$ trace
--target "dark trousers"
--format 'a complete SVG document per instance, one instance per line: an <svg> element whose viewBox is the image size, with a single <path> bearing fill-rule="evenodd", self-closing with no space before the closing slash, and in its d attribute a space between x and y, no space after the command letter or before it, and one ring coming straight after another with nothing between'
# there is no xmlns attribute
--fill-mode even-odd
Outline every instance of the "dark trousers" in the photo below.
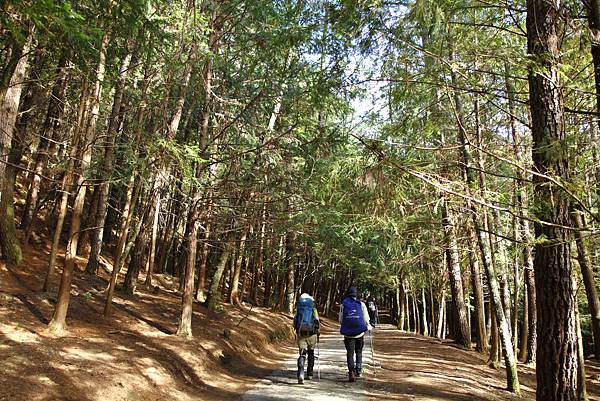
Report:
<svg viewBox="0 0 600 401"><path fill-rule="evenodd" d="M347 353L347 363L349 371L356 370L360 371L362 368L362 352L364 344L364 336L358 338L344 338L344 342ZM356 359L354 358L356 354Z"/></svg>

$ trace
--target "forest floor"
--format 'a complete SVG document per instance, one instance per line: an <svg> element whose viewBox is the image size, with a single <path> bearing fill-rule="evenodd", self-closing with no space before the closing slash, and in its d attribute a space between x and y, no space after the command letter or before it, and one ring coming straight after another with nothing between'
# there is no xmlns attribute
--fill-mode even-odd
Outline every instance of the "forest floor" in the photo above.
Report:
<svg viewBox="0 0 600 401"><path fill-rule="evenodd" d="M19 267L0 265L0 400L223 400L242 399L248 401L303 399L320 400L503 400L512 399L505 389L504 369L496 370L488 367L484 356L455 347L451 342L400 332L390 325L379 325L374 334L375 370L370 359L370 343L365 344L365 376L356 383L348 383L343 344L333 322L325 320L321 346L321 380L298 385L295 379L297 351L290 336L291 316L263 308L239 309L223 304L219 312L211 312L198 303L194 303L193 340L185 340L174 336L180 311L180 295L166 276L155 279L158 290L146 291L142 286L134 297L116 293L114 314L106 320L101 315L109 265L102 266L100 277L91 277L78 270L75 275L68 320L69 331L66 337L54 338L44 332L54 308L56 292L40 293L47 260L47 243L41 242L24 248L24 261ZM600 400L600 366L591 362L587 368L588 392L591 400ZM524 397L532 398L535 390L535 372L531 367L520 366L519 372ZM53 274L54 289L58 286L59 268ZM85 267L85 259L79 259L79 269Z"/></svg>
<svg viewBox="0 0 600 401"><path fill-rule="evenodd" d="M45 334L45 328L53 313L59 277L59 268L53 273L53 292L40 293L47 262L47 244L42 243L35 247L24 247L24 262L17 267L0 264L0 378L0 400L141 400L219 400L236 399L260 379L276 368L294 350L289 339L291 334L291 316L262 308L240 309L223 304L219 312L210 312L198 302L194 304L193 327L194 339L185 340L175 336L180 309L181 295L170 288L167 276L154 280L159 290L147 291L141 287L134 297L116 292L113 315L107 319L103 319L104 291L108 277L105 265L99 277L91 277L78 270L75 275L68 318L68 334L60 339ZM86 260L79 259L79 268L83 269Z"/></svg>

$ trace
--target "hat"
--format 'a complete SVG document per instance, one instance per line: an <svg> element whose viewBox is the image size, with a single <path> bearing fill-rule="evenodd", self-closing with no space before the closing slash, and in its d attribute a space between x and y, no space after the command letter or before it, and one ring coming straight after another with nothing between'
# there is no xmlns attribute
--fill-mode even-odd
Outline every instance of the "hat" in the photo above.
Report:
<svg viewBox="0 0 600 401"><path fill-rule="evenodd" d="M357 297L358 293L357 288L354 286L352 286L348 288L347 292L347 296L352 297Z"/></svg>
<svg viewBox="0 0 600 401"><path fill-rule="evenodd" d="M301 293L300 299L305 299L307 298L314 301L313 297L307 293L303 293L302 295Z"/></svg>

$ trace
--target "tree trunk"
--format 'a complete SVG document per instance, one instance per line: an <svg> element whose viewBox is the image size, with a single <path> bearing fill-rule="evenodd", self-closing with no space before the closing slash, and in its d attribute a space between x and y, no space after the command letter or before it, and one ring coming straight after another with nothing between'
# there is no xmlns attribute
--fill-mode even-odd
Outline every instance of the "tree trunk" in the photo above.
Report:
<svg viewBox="0 0 600 401"><path fill-rule="evenodd" d="M528 284L524 283L523 311L523 316L521 329L520 334L521 340L520 338L519 359L522 362L526 362L527 358L529 335L529 298L527 292L527 285Z"/></svg>
<svg viewBox="0 0 600 401"><path fill-rule="evenodd" d="M192 332L193 299L194 295L194 279L196 260L197 245L198 239L198 218L199 216L198 207L192 207L188 224L188 235L187 237L188 247L185 272L184 288L182 298L182 311L177 333L178 336L186 338L192 338Z"/></svg>
<svg viewBox="0 0 600 401"><path fill-rule="evenodd" d="M148 245L151 227L150 218L153 214L153 205L148 205L144 214L138 222L139 232L131 241L129 245L133 246L133 250L123 285L124 292L130 295L134 294L137 288L139 273L142 267L146 265L147 257ZM126 256L123 256L122 260L126 260Z"/></svg>
<svg viewBox="0 0 600 401"><path fill-rule="evenodd" d="M224 247L218 262L216 269L212 278L206 302L209 309L214 310L219 302L221 294L219 290L219 285L231 253L232 249L232 243L234 239L232 234L229 234L225 242Z"/></svg>
<svg viewBox="0 0 600 401"><path fill-rule="evenodd" d="M199 267L198 280L196 295L196 299L201 302L205 302L206 298L205 288L206 284L206 269L209 251L209 241L211 232L212 210L212 206L213 202L212 198L212 194L210 191L207 195L206 215L203 242L202 253Z"/></svg>
<svg viewBox="0 0 600 401"><path fill-rule="evenodd" d="M507 375L507 390L520 395L516 361L510 335L509 319L506 318L505 312L493 262L487 256L492 254L487 248L477 209L474 205L469 203L482 257L484 268L488 279L494 311L496 315L500 338L505 351L504 356ZM470 149L470 143L467 139L467 135L463 121L460 95L455 90L454 97L458 130L458 137L461 147L466 180L469 187L473 187L477 184L472 166L473 162ZM478 111L476 108L476 139L479 146L483 146L480 129ZM479 175L479 190L485 198L485 182L483 174ZM481 152L477 152L479 168L483 172L483 160ZM456 84L456 73L452 71L451 76L453 84ZM485 225L487 211L483 210L484 229L489 229Z"/></svg>
<svg viewBox="0 0 600 401"><path fill-rule="evenodd" d="M246 239L250 230L250 226L243 231L243 232L239 242L238 254L236 260L230 288L230 292L229 301L232 305L236 306L241 307L241 302L239 296L239 281L241 272L242 264L245 253Z"/></svg>
<svg viewBox="0 0 600 401"><path fill-rule="evenodd" d="M422 316L421 320L422 324L421 323L422 329L422 334L425 336L429 336L429 331L427 319L427 301L425 295L425 289L423 288L421 289L422 307Z"/></svg>
<svg viewBox="0 0 600 401"><path fill-rule="evenodd" d="M112 109L110 117L102 169L102 181L99 186L99 193L96 213L93 225L90 254L86 268L86 272L90 274L97 274L99 262L99 258L102 248L102 243L107 211L111 177L113 170L114 149L116 141L116 136L119 128L121 108L124 90L124 82L126 78L132 56L129 51L123 58L119 72L119 76L115 91Z"/></svg>
<svg viewBox="0 0 600 401"><path fill-rule="evenodd" d="M47 163L49 145L51 140L55 140L61 126L60 122L64 109L64 102L67 86L69 52L64 50L57 65L55 82L48 103L47 113L41 131L39 141L34 159L34 165L26 201L21 220L21 228L26 232L25 243L28 243L35 214L39 197L42 175Z"/></svg>
<svg viewBox="0 0 600 401"><path fill-rule="evenodd" d="M68 165L64 173L61 185L61 195L58 215L53 238L47 271L42 290L43 292L47 292L49 289L51 277L56 261L57 254L65 218L67 214L69 193L69 189L72 183L72 176L74 168L78 145L80 139L78 134L75 132L71 140ZM81 98L78 110L77 116L78 128L83 125L89 97L87 81L83 81Z"/></svg>
<svg viewBox="0 0 600 401"><path fill-rule="evenodd" d="M462 278L459 260L454 222L454 218L451 214L445 199L443 199L442 212L442 224L444 231L444 238L446 253L446 258L449 274L453 308L457 320L458 330L456 334L456 341L466 348L471 349L471 340L470 331L463 291Z"/></svg>
<svg viewBox="0 0 600 401"><path fill-rule="evenodd" d="M445 323L446 307L446 303L444 290L442 290L440 295L439 308L438 324L436 332L436 337L440 339L445 338Z"/></svg>
<svg viewBox="0 0 600 401"><path fill-rule="evenodd" d="M487 338L485 322L484 302L484 298L482 280L480 269L479 261L476 250L473 248L477 242L476 235L474 229L470 228L469 230L471 239L469 246L469 261L471 269L471 285L473 294L475 311L475 325L477 336L476 351L483 353L487 352Z"/></svg>
<svg viewBox="0 0 600 401"><path fill-rule="evenodd" d="M108 287L106 291L106 299L103 314L106 317L110 316L112 307L112 300L119 272L120 272L124 259L124 254L133 213L138 196L141 190L141 182L137 183L135 181L135 175L132 175L125 198L125 203L121 217L121 222L119 230L119 240L113 256L113 267Z"/></svg>
<svg viewBox="0 0 600 401"><path fill-rule="evenodd" d="M490 305L491 326L490 331L490 353L488 361L489 366L495 369L498 369L499 360L498 353L499 341L497 321L494 310L494 308Z"/></svg>
<svg viewBox="0 0 600 401"><path fill-rule="evenodd" d="M19 264L22 259L22 253L16 233L15 220L13 202L14 174L9 174L6 167L9 160L9 155L13 140L13 136L17 119L23 86L27 68L33 34L31 30L24 45L19 50L19 58L15 66L8 88L0 93L0 116L0 242L0 249L2 253L2 257L10 263Z"/></svg>
<svg viewBox="0 0 600 401"><path fill-rule="evenodd" d="M49 324L48 329L51 333L58 335L62 334L66 328L66 317L69 304L72 277L77 251L80 230L81 216L84 205L86 190L85 182L92 156L92 144L96 129L96 125L100 105L102 84L105 73L106 51L109 39L108 34L105 34L102 39L99 55L99 59L96 71L96 81L94 90L92 96L92 106L89 124L85 130L85 138L82 144L81 143L83 152L80 163L80 175L76 187L76 196L74 200L71 221L71 225L65 258L65 262L61 279L56 307L52 320Z"/></svg>
<svg viewBox="0 0 600 401"><path fill-rule="evenodd" d="M571 202L568 195L544 175L556 175L559 182L567 183L571 180L564 123L564 110L559 70L560 58L559 46L563 19L559 5L550 0L527 0L527 31L528 53L536 68L530 68L528 77L532 120L533 148L532 152L535 169L539 173L533 176L536 217L540 220L535 223L536 247L534 263L538 318L536 371L537 385L536 397L538 401L567 400L577 400L577 339L570 245L570 223ZM550 153L549 148L556 149Z"/></svg>
<svg viewBox="0 0 600 401"><path fill-rule="evenodd" d="M586 227L584 218L579 212L574 212L572 215L573 224L576 230L574 230L577 249L577 258L580 268L587 297L591 320L591 326L594 343L594 355L595 359L600 359L600 302L595 282L592 261L588 247L584 237L583 231Z"/></svg>
<svg viewBox="0 0 600 401"><path fill-rule="evenodd" d="M293 313L295 304L295 284L294 280L295 274L294 251L294 244L295 236L290 235L288 234L286 241L286 268L287 266L286 275L286 306L285 310L289 313Z"/></svg>
<svg viewBox="0 0 600 401"><path fill-rule="evenodd" d="M580 401L588 401L586 385L585 364L585 360L584 356L580 320L580 316L577 304L575 310L576 323L577 339L577 349L578 371L578 381L577 385L578 399Z"/></svg>
<svg viewBox="0 0 600 401"><path fill-rule="evenodd" d="M527 354L525 362L529 364L533 364L536 362L537 348L538 341L537 340L537 305L536 286L533 267L533 260L531 260L531 266L525 268L524 273L525 283L527 288L528 306L528 313L529 317L528 322L528 326L529 336L527 342Z"/></svg>

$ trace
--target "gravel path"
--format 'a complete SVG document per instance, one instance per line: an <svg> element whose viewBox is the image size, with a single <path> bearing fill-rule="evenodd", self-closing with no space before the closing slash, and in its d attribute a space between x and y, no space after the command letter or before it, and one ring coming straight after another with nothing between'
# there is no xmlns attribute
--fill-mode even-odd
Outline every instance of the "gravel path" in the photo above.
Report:
<svg viewBox="0 0 600 401"><path fill-rule="evenodd" d="M367 337L363 351L363 376L353 383L348 382L348 377L346 363L346 354L343 342L342 336L338 334L323 334L320 339L320 360L321 380L317 379L318 361L316 359L314 370L315 376L313 381L305 380L304 386L297 383L297 355L290 357L280 369L273 372L242 397L241 401L269 401L273 400L316 401L366 401L368 397L364 385L364 380L369 377L372 368L370 343Z"/></svg>

